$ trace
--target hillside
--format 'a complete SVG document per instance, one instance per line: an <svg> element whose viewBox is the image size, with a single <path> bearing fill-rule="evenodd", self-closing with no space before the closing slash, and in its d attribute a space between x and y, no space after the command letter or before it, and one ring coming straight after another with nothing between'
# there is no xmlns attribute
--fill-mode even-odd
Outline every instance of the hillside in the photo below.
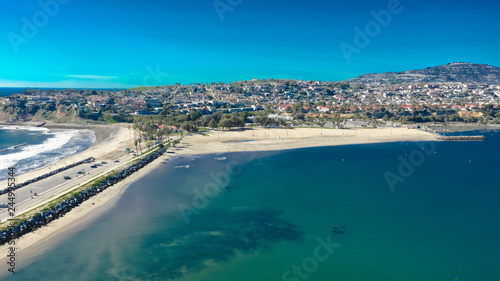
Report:
<svg viewBox="0 0 500 281"><path fill-rule="evenodd" d="M469 84L495 84L500 85L500 68L498 67L488 65L458 62L439 66L431 67L425 69L400 72L374 73L362 75L346 81L351 82L370 83L368 82L394 83L413 83L424 82L428 83L445 82L460 82Z"/></svg>

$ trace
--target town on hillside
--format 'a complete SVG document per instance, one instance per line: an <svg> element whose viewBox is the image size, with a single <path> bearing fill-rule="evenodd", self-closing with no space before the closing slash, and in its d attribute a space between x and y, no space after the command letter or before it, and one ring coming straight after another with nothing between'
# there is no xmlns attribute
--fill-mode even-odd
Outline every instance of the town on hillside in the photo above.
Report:
<svg viewBox="0 0 500 281"><path fill-rule="evenodd" d="M355 79L337 82L310 81L283 79L254 79L250 81L199 83L188 85L179 84L163 86L105 90L85 89L48 89L26 88L24 92L0 98L0 118L8 122L52 120L58 122L99 122L104 123L131 122L151 115L162 123L168 123L174 130L195 131L200 127L221 128L231 128L254 124L264 126L287 126L354 127L414 124L418 123L445 124L449 122L460 122L486 124L500 124L500 83L491 84L469 83L456 81L446 82L434 82L416 81L397 83L385 81Z"/></svg>

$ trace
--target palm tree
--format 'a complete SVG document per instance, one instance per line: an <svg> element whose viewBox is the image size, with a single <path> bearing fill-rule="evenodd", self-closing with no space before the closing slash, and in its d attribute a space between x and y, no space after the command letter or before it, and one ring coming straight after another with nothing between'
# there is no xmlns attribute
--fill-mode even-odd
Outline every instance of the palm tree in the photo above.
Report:
<svg viewBox="0 0 500 281"><path fill-rule="evenodd" d="M142 148L140 144L141 144L142 140L143 139L139 138L135 140L134 143L135 144L137 153L139 154L139 149L137 149L138 144L141 151L141 155L142 153Z"/></svg>
<svg viewBox="0 0 500 281"><path fill-rule="evenodd" d="M161 127L163 128L157 130L156 135L159 139L161 144L163 141L163 135L165 134L164 129L164 127Z"/></svg>
<svg viewBox="0 0 500 281"><path fill-rule="evenodd" d="M170 126L165 126L163 127L164 129L164 133L165 133L167 137L167 142L169 139L169 137L172 132L172 130Z"/></svg>

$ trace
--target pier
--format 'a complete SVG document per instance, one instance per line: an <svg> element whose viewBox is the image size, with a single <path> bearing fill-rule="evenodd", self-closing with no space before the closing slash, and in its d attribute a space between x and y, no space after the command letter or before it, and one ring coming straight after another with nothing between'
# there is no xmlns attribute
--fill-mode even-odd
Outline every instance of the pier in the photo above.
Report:
<svg viewBox="0 0 500 281"><path fill-rule="evenodd" d="M436 137L437 140L452 141L481 141L486 139L486 137L482 135L466 136L444 136L437 134Z"/></svg>

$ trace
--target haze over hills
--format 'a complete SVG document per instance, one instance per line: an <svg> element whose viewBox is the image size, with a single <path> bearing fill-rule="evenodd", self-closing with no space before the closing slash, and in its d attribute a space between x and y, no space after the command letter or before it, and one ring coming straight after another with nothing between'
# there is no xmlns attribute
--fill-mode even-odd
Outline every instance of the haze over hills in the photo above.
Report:
<svg viewBox="0 0 500 281"><path fill-rule="evenodd" d="M458 62L439 66L429 67L424 69L399 72L375 73L362 75L346 81L351 82L369 83L370 82L391 83L395 84L400 83L410 83L425 82L429 83L446 82L458 82L476 84L495 84L500 85L500 68L490 65Z"/></svg>

